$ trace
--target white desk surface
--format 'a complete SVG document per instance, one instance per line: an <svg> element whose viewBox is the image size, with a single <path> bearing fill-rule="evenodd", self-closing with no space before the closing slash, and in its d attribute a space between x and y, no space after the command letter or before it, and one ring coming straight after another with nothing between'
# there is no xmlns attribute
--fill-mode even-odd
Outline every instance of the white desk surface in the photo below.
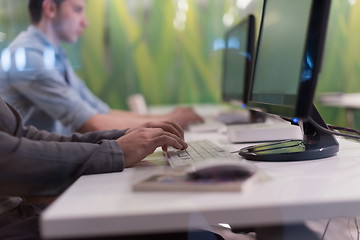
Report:
<svg viewBox="0 0 360 240"><path fill-rule="evenodd" d="M340 107L342 107L352 109L360 109L360 93L322 93L318 98L321 103L327 106Z"/></svg>
<svg viewBox="0 0 360 240"><path fill-rule="evenodd" d="M203 117L210 117L218 115L219 113L228 111L236 109L235 107L225 103L224 104L212 103L198 103L200 104L182 105L182 107L192 107L196 113ZM175 105L154 105L149 107L149 112L154 115L161 114L169 113L171 111L175 109ZM241 109L240 107L237 109Z"/></svg>
<svg viewBox="0 0 360 240"><path fill-rule="evenodd" d="M58 238L129 234L181 230L192 228L205 228L211 224L226 223L243 226L295 223L310 219L321 219L339 216L351 216L360 215L360 145L356 142L340 139L340 152L335 156L327 159L301 162L268 163L260 162L255 163L268 178L255 183L243 192L220 193L215 192L203 193L155 192L132 192L131 184L158 172L168 171L168 167L160 160L118 173L87 176L82 177L73 185L41 215L41 228L44 238ZM240 145L228 145L224 135L214 134L191 136L191 141L205 136L220 145L229 146L229 150L238 149Z"/></svg>

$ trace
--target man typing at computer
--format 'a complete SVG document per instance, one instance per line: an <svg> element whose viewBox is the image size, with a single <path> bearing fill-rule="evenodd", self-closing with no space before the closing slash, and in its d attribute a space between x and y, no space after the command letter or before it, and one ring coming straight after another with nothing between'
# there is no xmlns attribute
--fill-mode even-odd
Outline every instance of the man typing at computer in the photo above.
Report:
<svg viewBox="0 0 360 240"><path fill-rule="evenodd" d="M19 113L0 99L0 186L0 208L0 239L38 239L37 217L41 209L37 206L27 204L19 197L32 197L57 196L62 192L81 175L122 171L124 168L133 166L157 148L170 146L184 150L187 146L183 139L183 133L178 124L172 122L150 123L147 128L142 127L125 130L115 130L89 133L84 135L74 134L68 137L37 130L33 127L24 127Z"/></svg>

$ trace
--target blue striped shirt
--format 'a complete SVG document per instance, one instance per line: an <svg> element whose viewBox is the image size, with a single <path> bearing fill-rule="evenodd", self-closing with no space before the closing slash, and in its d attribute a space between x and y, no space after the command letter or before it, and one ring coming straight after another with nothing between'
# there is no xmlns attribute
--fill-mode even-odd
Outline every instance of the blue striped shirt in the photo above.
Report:
<svg viewBox="0 0 360 240"><path fill-rule="evenodd" d="M34 26L29 26L27 31L20 33L14 41L10 44L8 48L2 51L0 66L0 95L20 112L24 119L26 125L33 125L40 129L67 135L75 131L85 124L94 114L107 114L110 110L109 106L95 96L91 92L84 83L75 73L65 53L60 47L56 47L51 44L43 33Z"/></svg>

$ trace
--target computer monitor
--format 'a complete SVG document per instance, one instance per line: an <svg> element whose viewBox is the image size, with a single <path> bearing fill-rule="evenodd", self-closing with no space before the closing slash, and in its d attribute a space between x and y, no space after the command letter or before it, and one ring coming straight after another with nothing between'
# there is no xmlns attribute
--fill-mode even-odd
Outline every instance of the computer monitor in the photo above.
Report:
<svg viewBox="0 0 360 240"><path fill-rule="evenodd" d="M264 5L257 50L254 66L254 71L249 95L248 108L261 109L265 112L278 115L293 122L298 122L303 131L304 140L291 140L248 147L240 150L239 154L250 160L271 161L285 161L318 159L333 156L338 152L338 144L333 135L319 130L327 127L317 111L313 104L313 98L320 69L331 0L264 0Z"/></svg>
<svg viewBox="0 0 360 240"><path fill-rule="evenodd" d="M222 80L222 99L227 102L234 103L237 105L241 105L246 103L248 96L247 96L251 78L253 57L255 41L255 18L253 15L249 15L243 20L228 31L225 36L225 47L223 55Z"/></svg>

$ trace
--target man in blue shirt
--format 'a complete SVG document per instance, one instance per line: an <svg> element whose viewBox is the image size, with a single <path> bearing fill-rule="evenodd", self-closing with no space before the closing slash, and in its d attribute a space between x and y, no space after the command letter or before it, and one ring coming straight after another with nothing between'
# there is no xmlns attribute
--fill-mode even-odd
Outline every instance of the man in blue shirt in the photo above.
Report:
<svg viewBox="0 0 360 240"><path fill-rule="evenodd" d="M20 111L24 119L26 125L33 125L41 129L68 135L75 131L84 132L113 129L121 129L138 126L150 121L175 121L183 127L192 122L198 122L203 120L190 108L178 108L168 114L153 116L149 115L145 116L119 110L113 110L93 94L75 73L64 51L59 45L63 42L76 42L88 24L84 11L85 5L85 0L29 0L29 11L31 16L32 24L13 41L3 53L3 57L8 56L11 61L9 68L0 69L0 93L2 97Z"/></svg>

